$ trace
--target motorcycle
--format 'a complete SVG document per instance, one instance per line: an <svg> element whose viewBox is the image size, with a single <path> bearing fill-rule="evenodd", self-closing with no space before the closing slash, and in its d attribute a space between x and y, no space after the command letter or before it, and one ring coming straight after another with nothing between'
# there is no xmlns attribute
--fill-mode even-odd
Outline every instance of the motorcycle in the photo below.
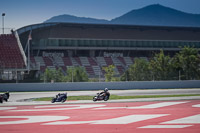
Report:
<svg viewBox="0 0 200 133"><path fill-rule="evenodd" d="M93 97L93 101L96 102L94 101L99 101L104 100L105 101L109 100L110 94L109 92L105 92L107 93L104 92L102 93L97 93L97 95Z"/></svg>
<svg viewBox="0 0 200 133"><path fill-rule="evenodd" d="M3 94L3 100L7 102L10 96L9 92L7 92Z"/></svg>
<svg viewBox="0 0 200 133"><path fill-rule="evenodd" d="M7 102L9 98L10 95L9 92L7 92L3 94L0 94L0 103L4 103L2 102L5 101Z"/></svg>
<svg viewBox="0 0 200 133"><path fill-rule="evenodd" d="M3 97L0 93L0 103L3 103Z"/></svg>
<svg viewBox="0 0 200 133"><path fill-rule="evenodd" d="M53 103L56 102L62 102L62 103L66 101L67 99L67 93L62 93L64 94L59 94L55 96L57 97L52 98L51 102Z"/></svg>

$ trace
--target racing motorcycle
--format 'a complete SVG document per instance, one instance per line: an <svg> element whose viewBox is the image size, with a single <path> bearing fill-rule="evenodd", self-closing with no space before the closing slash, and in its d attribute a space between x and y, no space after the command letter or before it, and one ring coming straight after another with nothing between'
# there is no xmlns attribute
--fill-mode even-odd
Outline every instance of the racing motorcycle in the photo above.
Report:
<svg viewBox="0 0 200 133"><path fill-rule="evenodd" d="M51 101L52 103L57 102L62 102L62 103L66 101L67 99L67 93L64 93L60 94L59 92L58 96L57 94L55 98L54 96Z"/></svg>
<svg viewBox="0 0 200 133"><path fill-rule="evenodd" d="M0 96L0 103L3 103L3 97L1 93Z"/></svg>
<svg viewBox="0 0 200 133"><path fill-rule="evenodd" d="M2 102L5 101L7 102L9 98L10 95L9 92L7 92L3 94L0 94L0 103L4 103Z"/></svg>
<svg viewBox="0 0 200 133"><path fill-rule="evenodd" d="M10 96L9 92L7 92L3 94L3 100L7 102Z"/></svg>
<svg viewBox="0 0 200 133"><path fill-rule="evenodd" d="M99 101L104 100L105 101L109 100L110 94L109 92L103 92L101 93L97 93L97 95L93 97L93 101L96 102L94 101Z"/></svg>

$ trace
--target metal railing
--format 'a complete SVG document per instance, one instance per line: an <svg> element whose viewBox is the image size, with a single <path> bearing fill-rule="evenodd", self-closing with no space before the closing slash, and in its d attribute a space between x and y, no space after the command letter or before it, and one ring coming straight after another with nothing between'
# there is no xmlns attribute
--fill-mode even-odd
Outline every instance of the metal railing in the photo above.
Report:
<svg viewBox="0 0 200 133"><path fill-rule="evenodd" d="M17 31L15 31L14 34L17 40L17 43L19 47L20 51L20 52L22 55L25 65L26 67L27 65L27 61L26 63L27 59L25 55L24 51L21 44Z"/></svg>

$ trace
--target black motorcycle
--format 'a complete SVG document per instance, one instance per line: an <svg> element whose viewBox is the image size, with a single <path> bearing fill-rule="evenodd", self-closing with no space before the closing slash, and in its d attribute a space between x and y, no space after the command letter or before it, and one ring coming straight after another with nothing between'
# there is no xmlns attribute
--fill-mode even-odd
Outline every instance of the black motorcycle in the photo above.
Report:
<svg viewBox="0 0 200 133"><path fill-rule="evenodd" d="M4 95L0 94L0 103L3 103L3 96Z"/></svg>
<svg viewBox="0 0 200 133"><path fill-rule="evenodd" d="M2 102L5 101L7 102L10 96L9 92L7 92L3 94L0 94L0 103L4 103Z"/></svg>
<svg viewBox="0 0 200 133"><path fill-rule="evenodd" d="M62 103L66 101L67 99L67 93L61 93L63 94L58 93L60 94L56 95L56 97L52 98L51 102L53 103L56 102L62 102Z"/></svg>
<svg viewBox="0 0 200 133"><path fill-rule="evenodd" d="M93 97L93 101L96 102L94 101L99 101L104 100L105 101L109 100L110 94L109 92L103 92L101 93L97 93L97 95Z"/></svg>
<svg viewBox="0 0 200 133"><path fill-rule="evenodd" d="M7 92L3 94L3 98L5 102L6 101L7 102L10 96L9 92Z"/></svg>

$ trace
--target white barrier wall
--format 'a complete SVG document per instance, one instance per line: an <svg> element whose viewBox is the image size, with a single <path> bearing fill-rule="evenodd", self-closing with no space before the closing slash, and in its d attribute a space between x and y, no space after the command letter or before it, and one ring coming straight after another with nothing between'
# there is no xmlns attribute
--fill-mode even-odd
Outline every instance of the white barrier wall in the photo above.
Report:
<svg viewBox="0 0 200 133"><path fill-rule="evenodd" d="M191 80L187 81L144 81L124 82L78 82L70 83L72 82L66 83L8 83L10 84L5 83L1 83L0 86L0 92L11 91L11 92L26 91L60 91L79 90L101 90L105 88L106 87L110 89L116 90L135 89L167 89L172 88L170 89L177 88L200 88L200 80Z"/></svg>

